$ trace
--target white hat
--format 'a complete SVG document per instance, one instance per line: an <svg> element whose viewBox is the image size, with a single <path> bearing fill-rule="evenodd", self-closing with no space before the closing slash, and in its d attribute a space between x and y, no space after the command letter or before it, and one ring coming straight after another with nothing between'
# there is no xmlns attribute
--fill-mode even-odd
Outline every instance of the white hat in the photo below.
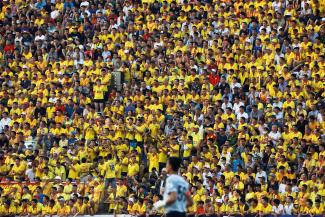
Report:
<svg viewBox="0 0 325 217"><path fill-rule="evenodd" d="M60 180L61 180L61 177L59 176L57 176L53 179Z"/></svg>
<svg viewBox="0 0 325 217"><path fill-rule="evenodd" d="M89 2L85 1L81 3L80 6L80 7L84 7L82 6L87 7L89 6Z"/></svg>
<svg viewBox="0 0 325 217"><path fill-rule="evenodd" d="M50 15L52 19L56 19L60 14L61 13L57 10L53 11L52 11Z"/></svg>

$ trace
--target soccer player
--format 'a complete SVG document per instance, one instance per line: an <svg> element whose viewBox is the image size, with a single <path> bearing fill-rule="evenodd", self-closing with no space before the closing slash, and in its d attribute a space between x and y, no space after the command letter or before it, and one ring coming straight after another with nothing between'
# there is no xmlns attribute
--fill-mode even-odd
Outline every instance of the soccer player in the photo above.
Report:
<svg viewBox="0 0 325 217"><path fill-rule="evenodd" d="M178 175L178 171L180 167L181 163L179 158L175 157L170 157L167 162L166 168L169 176L166 180L166 185L163 200L157 201L154 205L155 209L165 208L166 217L186 217L186 210L187 206L192 206L193 202L189 190L189 185L187 181L183 177Z"/></svg>

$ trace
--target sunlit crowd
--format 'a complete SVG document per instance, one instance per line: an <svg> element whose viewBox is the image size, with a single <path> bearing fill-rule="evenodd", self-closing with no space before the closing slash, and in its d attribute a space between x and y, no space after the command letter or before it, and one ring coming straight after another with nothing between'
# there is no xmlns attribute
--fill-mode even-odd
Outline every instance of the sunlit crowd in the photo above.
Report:
<svg viewBox="0 0 325 217"><path fill-rule="evenodd" d="M179 157L183 161L180 173L189 183L194 205L188 208L188 216L260 216L277 215L324 216L324 159L324 107L324 45L325 37L324 14L325 2L317 0L306 1L280 0L175 0L112 1L94 0L2 0L0 6L0 216L71 216L101 213L128 214L139 216L159 216L164 211L152 209L152 204L163 196L167 174L165 168L168 157Z"/></svg>

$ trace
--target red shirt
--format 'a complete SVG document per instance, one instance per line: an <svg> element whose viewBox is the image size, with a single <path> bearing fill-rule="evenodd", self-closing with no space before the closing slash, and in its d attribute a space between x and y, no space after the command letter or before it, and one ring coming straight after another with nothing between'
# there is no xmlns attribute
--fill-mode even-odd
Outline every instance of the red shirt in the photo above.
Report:
<svg viewBox="0 0 325 217"><path fill-rule="evenodd" d="M60 110L62 112L66 111L65 110L65 106L63 105L59 106L56 106L56 110L55 108L56 111Z"/></svg>
<svg viewBox="0 0 325 217"><path fill-rule="evenodd" d="M14 51L14 45L12 44L8 44L10 45L5 45L4 50L6 52L10 51Z"/></svg>
<svg viewBox="0 0 325 217"><path fill-rule="evenodd" d="M205 212L204 207L197 207L197 212L195 212L199 215L205 214Z"/></svg>
<svg viewBox="0 0 325 217"><path fill-rule="evenodd" d="M215 74L210 74L209 77L209 82L214 86L215 86L219 83L220 79L219 75Z"/></svg>
<svg viewBox="0 0 325 217"><path fill-rule="evenodd" d="M152 34L148 33L143 35L143 39L147 41L148 39Z"/></svg>

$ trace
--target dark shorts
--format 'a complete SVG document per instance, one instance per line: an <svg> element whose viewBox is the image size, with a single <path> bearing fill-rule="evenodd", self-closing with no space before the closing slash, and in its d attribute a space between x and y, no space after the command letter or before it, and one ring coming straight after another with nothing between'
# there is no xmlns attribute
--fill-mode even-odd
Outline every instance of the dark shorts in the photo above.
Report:
<svg viewBox="0 0 325 217"><path fill-rule="evenodd" d="M106 189L110 186L114 189L116 189L116 179L114 178L106 178L105 181L105 189Z"/></svg>
<svg viewBox="0 0 325 217"><path fill-rule="evenodd" d="M166 163L160 163L159 161L159 171L160 173L162 169L166 167Z"/></svg>
<svg viewBox="0 0 325 217"><path fill-rule="evenodd" d="M105 100L103 99L94 99L94 102L97 103L104 103Z"/></svg>
<svg viewBox="0 0 325 217"><path fill-rule="evenodd" d="M184 212L178 212L174 211L172 212L168 212L166 215L166 217L186 217L186 213Z"/></svg>

